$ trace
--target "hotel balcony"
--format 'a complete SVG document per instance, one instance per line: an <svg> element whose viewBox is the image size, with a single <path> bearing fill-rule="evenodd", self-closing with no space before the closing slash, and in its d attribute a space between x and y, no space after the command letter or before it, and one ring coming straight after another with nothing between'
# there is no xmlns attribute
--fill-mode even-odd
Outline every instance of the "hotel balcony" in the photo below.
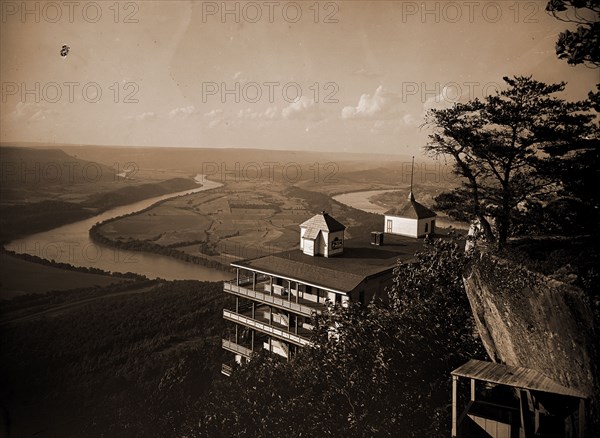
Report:
<svg viewBox="0 0 600 438"><path fill-rule="evenodd" d="M281 340L303 347L310 344L309 337L312 331L305 327L296 327L294 331L290 331L289 326L281 324L255 313L254 318L250 316L230 310L224 308L223 313L224 319L253 329L261 333L269 335ZM288 317L283 317L282 319L289 321ZM235 351L238 355L242 353Z"/></svg>
<svg viewBox="0 0 600 438"><path fill-rule="evenodd" d="M233 367L230 365L224 363L222 364L221 373L228 377L230 377L233 371Z"/></svg>
<svg viewBox="0 0 600 438"><path fill-rule="evenodd" d="M321 313L325 308L324 298L321 298L322 302L317 302L302 297L302 295L309 295L295 289L291 289L276 285L272 285L268 282L264 282L255 283L255 290L237 285L233 282L224 282L224 291L240 297L249 299L298 314L308 317L310 317L315 313ZM310 295L311 299L316 295Z"/></svg>
<svg viewBox="0 0 600 438"><path fill-rule="evenodd" d="M252 349L243 346L232 341L226 339L222 339L222 348L231 352L237 354L241 355L247 358L250 358L253 352Z"/></svg>

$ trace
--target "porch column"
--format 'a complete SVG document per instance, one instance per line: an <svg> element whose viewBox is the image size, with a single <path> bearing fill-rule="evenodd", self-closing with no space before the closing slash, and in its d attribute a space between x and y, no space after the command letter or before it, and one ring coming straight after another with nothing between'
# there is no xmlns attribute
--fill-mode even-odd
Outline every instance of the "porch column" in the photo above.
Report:
<svg viewBox="0 0 600 438"><path fill-rule="evenodd" d="M255 319L255 303L253 300L252 305L252 312L251 310L252 319Z"/></svg>
<svg viewBox="0 0 600 438"><path fill-rule="evenodd" d="M253 271L252 274L252 290L255 291L256 279L256 272Z"/></svg>
<svg viewBox="0 0 600 438"><path fill-rule="evenodd" d="M271 297L273 294L273 277L271 276L269 276L270 295Z"/></svg>
<svg viewBox="0 0 600 438"><path fill-rule="evenodd" d="M255 330L251 330L251 351L254 352L254 348L255 334Z"/></svg>
<svg viewBox="0 0 600 438"><path fill-rule="evenodd" d="M471 379L471 401L475 401L475 379Z"/></svg>
<svg viewBox="0 0 600 438"><path fill-rule="evenodd" d="M291 280L288 280L288 302L291 302L292 287L292 283Z"/></svg>
<svg viewBox="0 0 600 438"><path fill-rule="evenodd" d="M240 269L238 268L236 268L236 285L239 286L239 282L240 272L239 273Z"/></svg>
<svg viewBox="0 0 600 438"><path fill-rule="evenodd" d="M452 378L452 423L451 438L457 438L457 388L458 376L453 375Z"/></svg>
<svg viewBox="0 0 600 438"><path fill-rule="evenodd" d="M299 303L300 287L300 283L297 282L296 287L297 285L296 300L295 299L297 305Z"/></svg>

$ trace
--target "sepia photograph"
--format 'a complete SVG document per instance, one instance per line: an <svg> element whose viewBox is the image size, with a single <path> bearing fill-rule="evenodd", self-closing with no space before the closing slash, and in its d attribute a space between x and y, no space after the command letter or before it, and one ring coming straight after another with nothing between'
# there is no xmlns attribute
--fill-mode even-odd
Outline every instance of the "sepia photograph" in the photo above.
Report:
<svg viewBox="0 0 600 438"><path fill-rule="evenodd" d="M600 436L600 194L597 187L600 164L600 0L256 0L74 0L0 0L0 438L163 438L339 438L592 438Z"/></svg>

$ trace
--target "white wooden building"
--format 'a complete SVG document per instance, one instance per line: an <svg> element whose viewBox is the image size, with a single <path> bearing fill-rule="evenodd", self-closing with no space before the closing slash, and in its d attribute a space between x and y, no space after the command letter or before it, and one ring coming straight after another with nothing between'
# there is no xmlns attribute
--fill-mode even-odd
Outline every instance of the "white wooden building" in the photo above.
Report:
<svg viewBox="0 0 600 438"><path fill-rule="evenodd" d="M409 194L408 200L403 206L394 208L389 210L385 213L384 226L384 233L389 234L418 238L435 233L435 227L436 213L416 201L412 191Z"/></svg>
<svg viewBox="0 0 600 438"><path fill-rule="evenodd" d="M304 254L312 256L320 256L328 257L342 254L344 247L344 231L346 227L335 219L325 212L322 212L314 216L300 225L300 248Z"/></svg>

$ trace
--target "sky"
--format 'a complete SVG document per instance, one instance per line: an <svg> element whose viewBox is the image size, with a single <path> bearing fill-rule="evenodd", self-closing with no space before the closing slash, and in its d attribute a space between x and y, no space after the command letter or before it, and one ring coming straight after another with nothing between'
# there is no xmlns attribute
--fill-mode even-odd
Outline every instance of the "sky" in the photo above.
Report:
<svg viewBox="0 0 600 438"><path fill-rule="evenodd" d="M583 99L599 80L599 71L580 66L571 67L554 55L556 36L567 26L544 12L546 1L313 1L279 2L123 1L26 2L2 0L0 30L0 72L2 92L0 107L0 141L133 146L225 147L404 154L419 154L430 132L421 126L427 110L493 94L504 86L502 76L531 75L542 82L568 82L563 98L570 100ZM60 55L63 45L69 46L66 56Z"/></svg>

